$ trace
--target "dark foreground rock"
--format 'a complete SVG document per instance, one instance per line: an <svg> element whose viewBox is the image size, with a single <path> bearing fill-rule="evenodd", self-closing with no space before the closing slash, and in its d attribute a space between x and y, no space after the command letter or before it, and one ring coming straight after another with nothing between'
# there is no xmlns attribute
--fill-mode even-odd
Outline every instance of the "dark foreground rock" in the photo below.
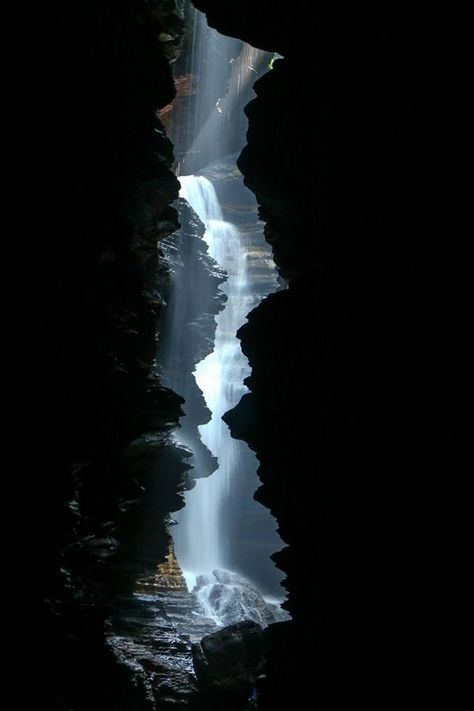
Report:
<svg viewBox="0 0 474 711"><path fill-rule="evenodd" d="M217 708L219 703L223 704L222 708L241 708L252 697L258 677L264 673L264 641L262 627L251 621L243 621L213 633L203 638L200 644L194 644L192 648L194 666L200 691L215 705L211 706Z"/></svg>

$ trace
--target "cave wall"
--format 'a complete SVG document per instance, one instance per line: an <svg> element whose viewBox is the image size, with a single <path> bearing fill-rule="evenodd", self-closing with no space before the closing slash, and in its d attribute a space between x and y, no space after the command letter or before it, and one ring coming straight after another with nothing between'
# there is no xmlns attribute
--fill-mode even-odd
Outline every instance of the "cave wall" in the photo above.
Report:
<svg viewBox="0 0 474 711"><path fill-rule="evenodd" d="M126 670L119 667L105 646L104 621L113 609L115 596L129 594L137 575L152 572L167 550L166 516L183 504L178 492L188 467L181 452L169 440L169 432L178 423L183 399L160 384L155 365L156 331L165 283L156 244L178 227L177 213L170 206L180 187L172 171L173 150L156 113L176 95L169 62L178 54L183 35L182 2L100 1L76 5L27 2L10 8L2 44L6 125L2 134L4 172L2 250L2 403L4 415L2 455L3 497L9 508L4 534L7 605L8 690L13 694L10 708L84 709L147 708L142 690L134 687Z"/></svg>
<svg viewBox="0 0 474 711"><path fill-rule="evenodd" d="M472 353L469 322L472 215L468 204L472 186L473 118L466 91L472 51L472 17L455 11L378 10L358 9L337 12L320 2L313 22L304 3L292 3L290 13L266 1L225 3L197 0L213 27L285 56L256 85L257 98L248 105L248 144L238 161L247 185L255 192L279 269L289 281L289 289L268 298L239 330L243 348L251 363L250 392L226 417L234 436L244 438L258 454L262 486L256 496L276 514L286 549L274 557L286 574L292 622L269 628L269 675L261 690L261 708L291 708L297 703L327 708L345 708L369 704L395 708L430 702L461 708L472 702L473 690L468 668L471 588L466 562L469 556L470 505L467 500L471 456L468 432Z"/></svg>
<svg viewBox="0 0 474 711"><path fill-rule="evenodd" d="M207 476L214 472L218 465L217 460L202 442L198 430L199 426L208 422L211 416L202 392L197 384L193 373L197 364L213 351L216 326L215 316L224 308L225 296L219 287L226 280L226 274L208 253L208 248L203 239L205 226L189 204L181 198L177 202L181 228L160 243L165 259L167 274L167 286L163 293L166 306L160 319L157 358L163 383L184 398L183 408L184 416L180 422L180 428L176 435L181 443L190 449L188 480L189 488L194 486L195 478Z"/></svg>

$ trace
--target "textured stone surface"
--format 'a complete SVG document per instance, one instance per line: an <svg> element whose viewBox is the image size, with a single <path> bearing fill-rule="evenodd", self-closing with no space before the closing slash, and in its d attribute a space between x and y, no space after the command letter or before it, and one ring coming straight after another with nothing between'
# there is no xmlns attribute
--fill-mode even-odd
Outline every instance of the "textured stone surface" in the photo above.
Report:
<svg viewBox="0 0 474 711"><path fill-rule="evenodd" d="M6 125L1 144L6 178L2 216L2 244L5 273L1 281L2 323L8 338L1 355L2 407L8 413L2 455L2 472L7 472L6 498L15 509L6 564L15 583L6 636L10 649L12 708L83 709L143 709L144 696L106 646L104 627L116 594L131 594L137 575L153 572L167 551L166 519L171 508L180 506L179 491L187 465L168 437L181 413L182 398L161 385L155 368L156 326L162 303L157 276L157 243L177 228L177 216L170 204L177 196L179 184L171 169L174 154L155 111L171 101L175 92L168 61L171 43L180 44L175 3L116 2L101 0L79 5L25 2L8 13L2 51Z"/></svg>
<svg viewBox="0 0 474 711"><path fill-rule="evenodd" d="M163 562L158 564L156 573L152 576L137 581L136 587L139 592L146 593L163 590L180 591L187 591L187 586L180 567L176 559L172 541L170 541L166 557Z"/></svg>
<svg viewBox="0 0 474 711"><path fill-rule="evenodd" d="M201 708L196 697L197 685L192 660L191 645L215 630L215 624L201 614L193 597L185 590L163 589L118 598L107 628L107 645L119 662L130 674L132 685L139 689L148 710L175 708Z"/></svg>
<svg viewBox="0 0 474 711"><path fill-rule="evenodd" d="M254 584L237 573L219 569L215 569L211 573L198 576L192 592L197 601L200 605L204 614L217 621L221 625L229 625L244 620L250 620L263 627L290 618L277 603L268 603Z"/></svg>

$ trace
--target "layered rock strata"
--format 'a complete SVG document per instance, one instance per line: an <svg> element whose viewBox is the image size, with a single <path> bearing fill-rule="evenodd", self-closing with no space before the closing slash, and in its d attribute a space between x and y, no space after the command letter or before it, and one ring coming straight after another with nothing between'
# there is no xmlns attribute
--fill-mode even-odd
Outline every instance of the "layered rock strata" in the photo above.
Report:
<svg viewBox="0 0 474 711"><path fill-rule="evenodd" d="M144 708L145 701L125 668L120 668L106 644L104 625L118 595L131 595L138 574L152 573L167 553L167 513L181 505L180 491L187 471L186 453L169 440L181 414L182 398L160 384L155 362L157 320L162 307L157 243L178 228L176 211L171 207L180 186L171 169L174 153L155 111L169 103L176 92L168 63L179 47L183 26L179 2L99 2L74 6L26 2L9 13L3 60L7 105L3 155L6 172L3 240L5 272L2 282L3 328L7 338L2 353L2 404L7 417L1 463L6 485L5 497L14 510L6 563L13 593L9 611L12 709L33 706L51 709Z"/></svg>
<svg viewBox="0 0 474 711"><path fill-rule="evenodd" d="M188 485L192 487L194 478L210 475L217 467L216 459L202 443L197 428L210 420L210 414L193 374L196 364L213 351L216 326L215 317L223 307L226 297L219 288L226 278L225 273L209 255L207 246L203 239L205 228L198 216L184 200L180 199L176 203L180 219L181 228L161 242L164 287L162 291L166 305L160 321L160 330L157 352L157 358L163 381L184 399L183 409L186 416L181 419L177 437L190 448Z"/></svg>

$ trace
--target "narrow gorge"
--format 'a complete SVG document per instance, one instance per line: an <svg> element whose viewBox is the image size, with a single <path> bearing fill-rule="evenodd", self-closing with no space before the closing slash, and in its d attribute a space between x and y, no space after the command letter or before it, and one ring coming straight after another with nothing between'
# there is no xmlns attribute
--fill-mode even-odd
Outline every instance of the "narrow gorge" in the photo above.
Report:
<svg viewBox="0 0 474 711"><path fill-rule="evenodd" d="M211 420L200 427L199 440L217 460L217 470L212 477L197 480L195 487L187 496L185 507L179 514L177 527L173 530L177 556L184 570L192 575L212 573L213 569L240 567L241 574L249 571L255 582L278 598L279 594L278 578L268 557L280 546L270 516L260 505L251 503L258 481L255 474L257 463L242 443L233 439L221 417L239 401L246 389L243 382L249 371L235 334L249 312L263 294L256 293L256 286L261 286L250 269L249 248L257 251L261 261L271 262L258 239L263 243L263 234L255 235L253 245L245 243L245 234L233 224L224 220L221 207L212 183L203 176L180 176L181 194L204 223L206 230L203 238L208 247L209 256L225 271L225 280L221 288L225 301L217 318L212 352L198 362L194 371L194 377L211 414ZM274 269L269 265L265 274L264 264L259 270L271 285L278 286ZM199 464L196 460L196 474L200 475ZM260 558L255 548L261 548Z"/></svg>
<svg viewBox="0 0 474 711"><path fill-rule="evenodd" d="M101 0L78 4L27 1L8 8L2 45L6 126L2 134L2 353L4 561L6 597L5 708L57 711L191 711L441 707L470 709L474 701L471 667L470 507L472 359L471 318L473 114L469 95L473 21L469 10L396 6L336 8L329 3L276 5L269 0Z"/></svg>

